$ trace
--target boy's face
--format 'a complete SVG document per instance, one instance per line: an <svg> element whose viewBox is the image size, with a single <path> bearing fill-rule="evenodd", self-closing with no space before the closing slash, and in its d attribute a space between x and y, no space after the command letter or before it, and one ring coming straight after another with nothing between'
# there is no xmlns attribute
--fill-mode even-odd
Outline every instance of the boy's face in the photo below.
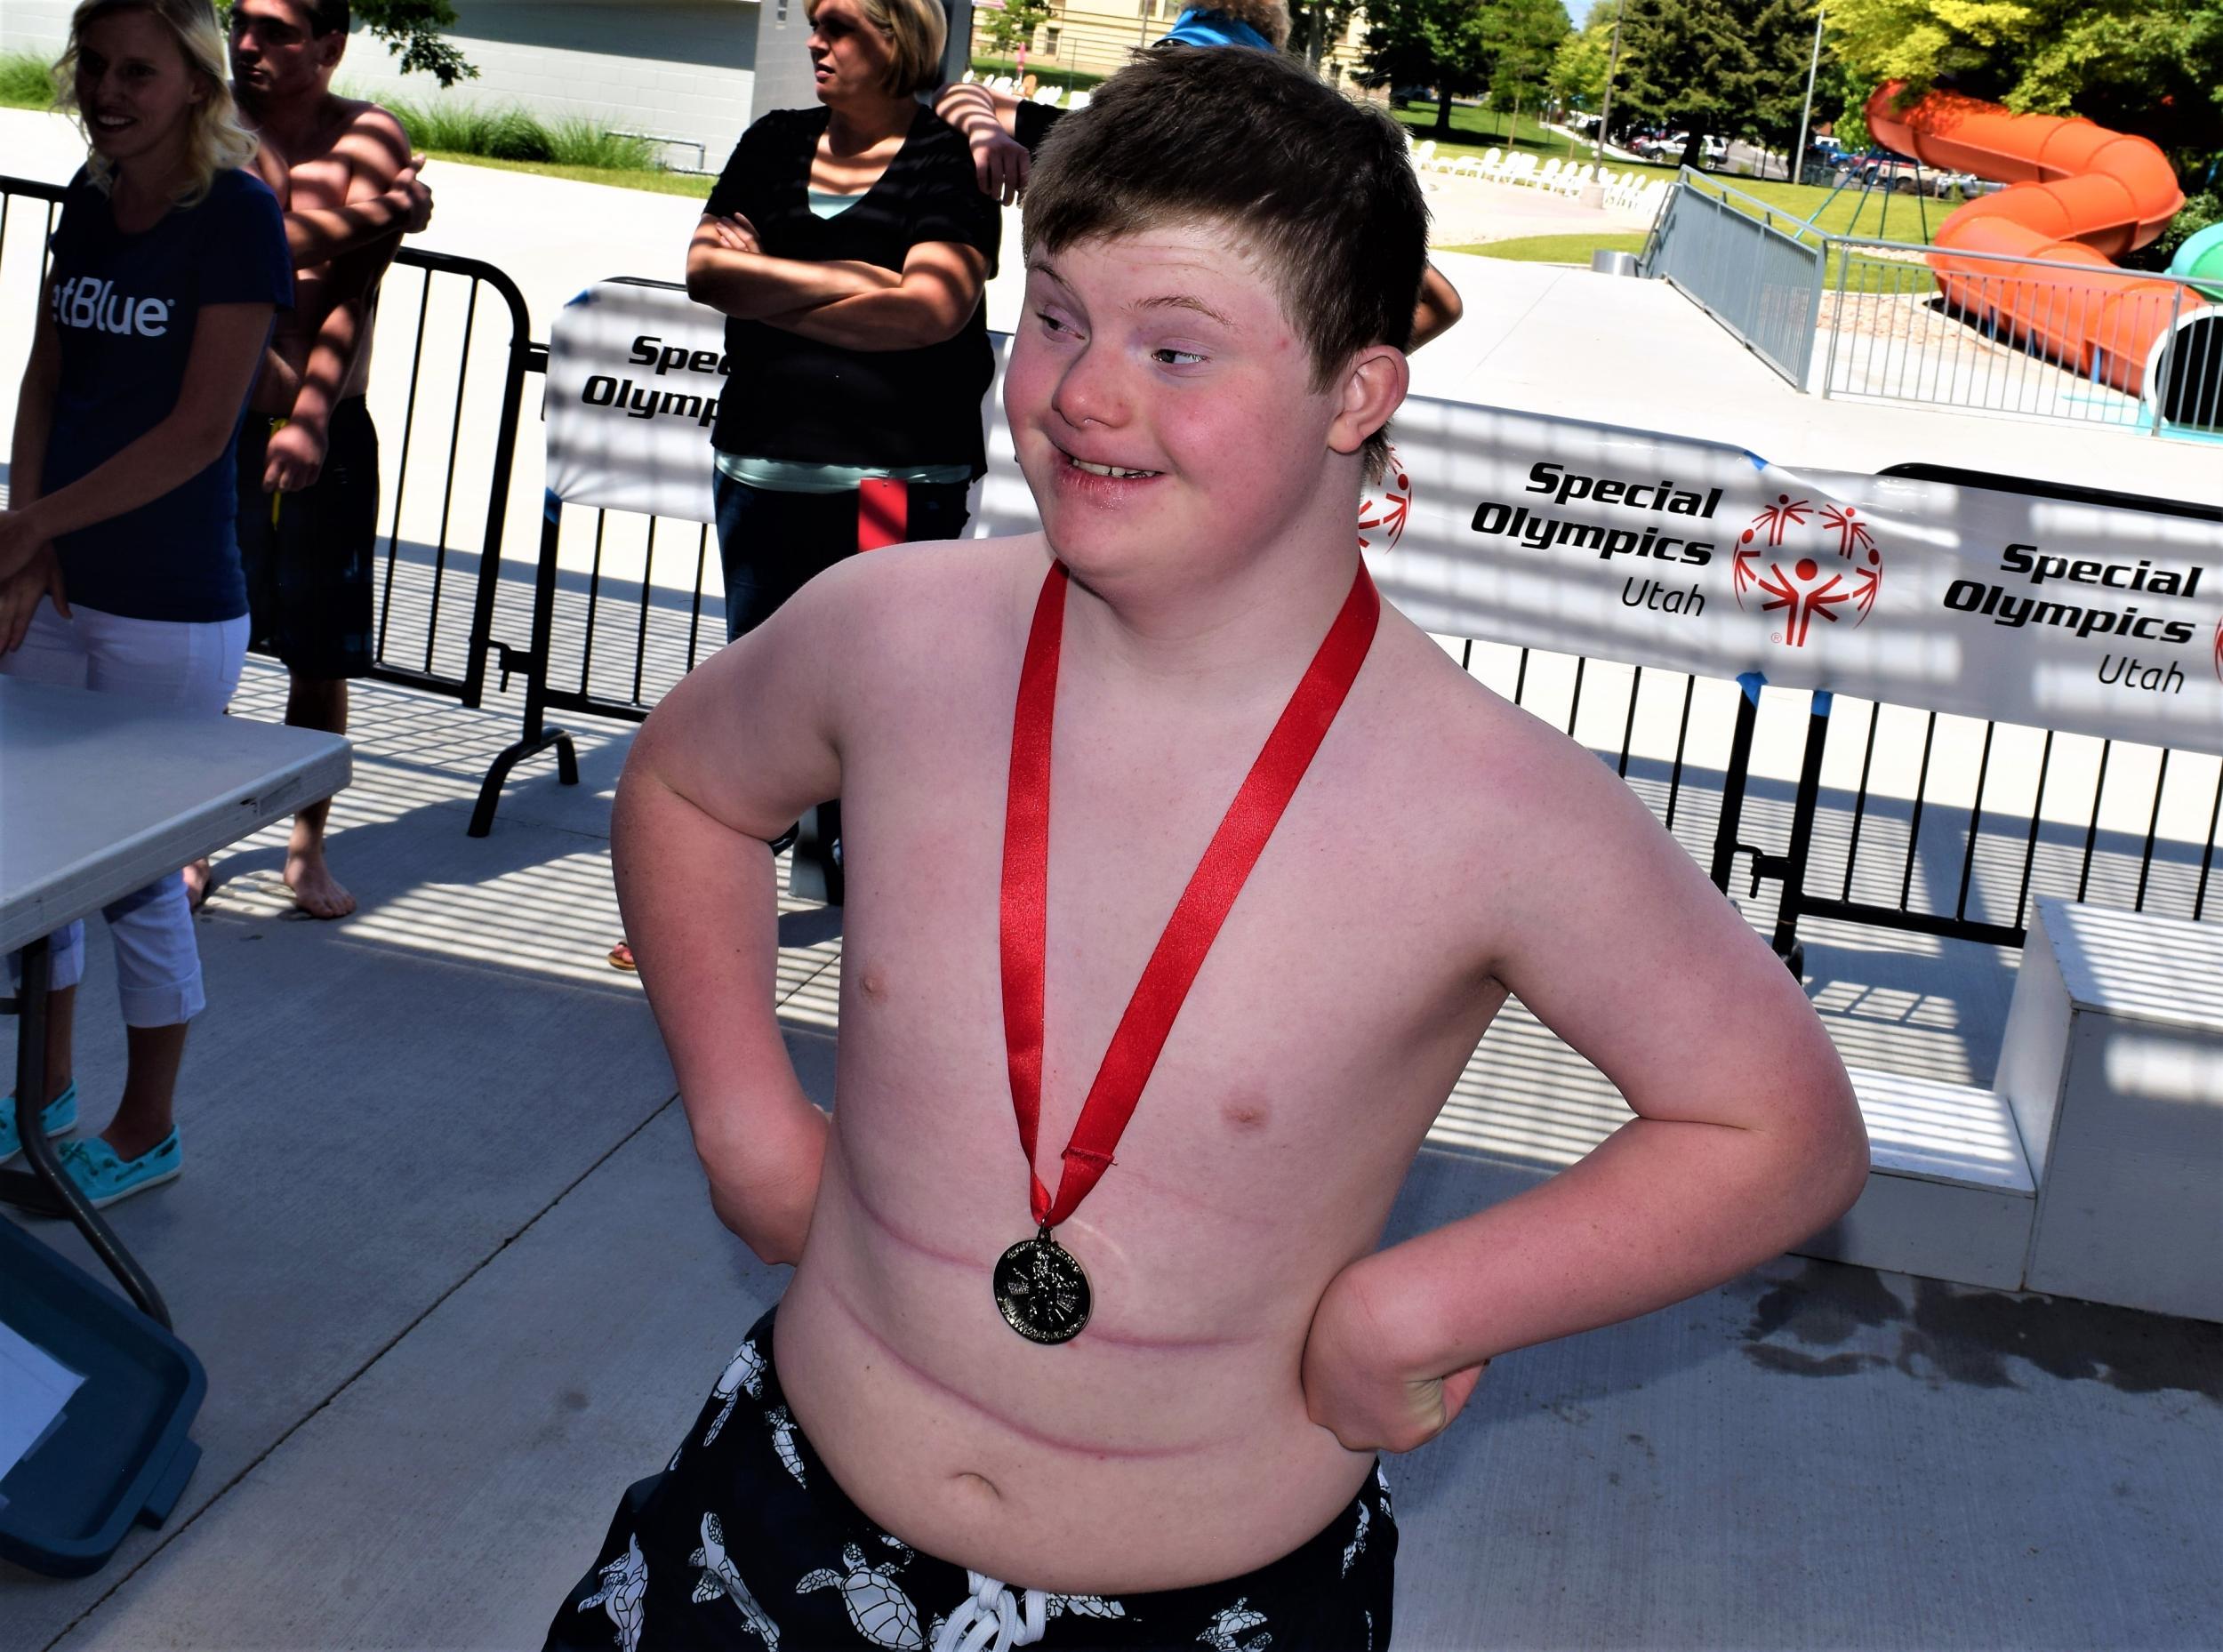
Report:
<svg viewBox="0 0 2223 1652"><path fill-rule="evenodd" d="M1151 569L1232 565L1274 546L1324 493L1353 492L1326 461L1338 399L1312 387L1312 359L1258 263L1240 250L1224 226L1170 226L1035 253L1030 261L1024 311L1007 379L1005 408L1051 547L1086 581Z"/></svg>

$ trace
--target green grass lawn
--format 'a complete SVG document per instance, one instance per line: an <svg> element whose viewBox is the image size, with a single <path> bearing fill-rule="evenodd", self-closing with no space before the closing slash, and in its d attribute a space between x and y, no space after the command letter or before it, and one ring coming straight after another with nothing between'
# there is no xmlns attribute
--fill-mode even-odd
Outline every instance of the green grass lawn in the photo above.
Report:
<svg viewBox="0 0 2223 1652"><path fill-rule="evenodd" d="M1543 130L1525 111L1514 124L1508 112L1454 104L1451 116L1452 138L1440 140L1441 151L1452 156L1468 149L1478 154L1487 147L1516 148L1544 158L1590 153L1586 146L1577 147L1559 134ZM1437 105L1427 101L1416 101L1392 112L1417 142L1438 135L1434 130ZM1515 125L1515 135L1508 139L1507 125Z"/></svg>
<svg viewBox="0 0 2223 1652"><path fill-rule="evenodd" d="M654 170L598 167L548 162L510 161L442 149L426 150L429 162L447 162L598 184L707 199L714 180L707 176ZM424 180L437 194L437 172L428 169Z"/></svg>
<svg viewBox="0 0 2223 1652"><path fill-rule="evenodd" d="M1454 246L1440 250L1509 260L1588 266L1593 252L1606 250L1641 253L1648 237L1641 232L1527 237L1482 244Z"/></svg>

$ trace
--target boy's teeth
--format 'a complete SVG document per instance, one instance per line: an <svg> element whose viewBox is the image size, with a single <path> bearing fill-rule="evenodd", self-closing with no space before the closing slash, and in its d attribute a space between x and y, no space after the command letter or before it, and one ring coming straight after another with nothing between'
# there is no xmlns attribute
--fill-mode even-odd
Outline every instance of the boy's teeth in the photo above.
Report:
<svg viewBox="0 0 2223 1652"><path fill-rule="evenodd" d="M1071 461L1079 468L1089 473L1112 477L1124 478L1153 476L1157 472L1140 469L1127 469L1113 466L1095 464L1075 459Z"/></svg>

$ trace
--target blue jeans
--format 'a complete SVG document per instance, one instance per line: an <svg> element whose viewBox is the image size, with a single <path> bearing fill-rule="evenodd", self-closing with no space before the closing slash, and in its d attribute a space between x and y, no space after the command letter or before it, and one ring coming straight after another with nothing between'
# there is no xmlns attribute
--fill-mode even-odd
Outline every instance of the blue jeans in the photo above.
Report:
<svg viewBox="0 0 2223 1652"><path fill-rule="evenodd" d="M714 477L714 501L723 573L729 641L760 624L813 577L856 550L860 493L804 493L761 490L736 481L719 471ZM968 519L966 485L912 484L908 490L907 541L957 539Z"/></svg>

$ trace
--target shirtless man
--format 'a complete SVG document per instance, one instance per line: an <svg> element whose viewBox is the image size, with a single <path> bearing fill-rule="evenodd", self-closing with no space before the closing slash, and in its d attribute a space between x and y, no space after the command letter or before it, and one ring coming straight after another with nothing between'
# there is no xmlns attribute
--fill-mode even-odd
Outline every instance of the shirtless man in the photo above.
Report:
<svg viewBox="0 0 2223 1652"><path fill-rule="evenodd" d="M348 0L235 0L229 20L235 92L244 116L262 140L256 165L284 206L296 269L296 306L280 317L239 445L239 537L253 612L253 646L276 654L289 668L288 725L345 733L349 678L366 674L373 662L371 567L379 485L376 437L364 402L377 286L404 234L423 228L431 206L401 125L385 109L330 92L350 26ZM357 902L325 863L326 800L296 815L284 873L301 910L327 919L352 913Z"/></svg>
<svg viewBox="0 0 2223 1652"><path fill-rule="evenodd" d="M1388 123L1272 55L1172 49L1121 71L1047 152L1026 207L1027 302L1006 382L1007 412L1043 530L844 562L675 688L636 739L614 811L618 890L718 1214L763 1258L798 1266L662 1475L630 1493L598 1567L556 1616L551 1644L610 1645L602 1567L644 1567L638 1646L876 1646L1387 1647L1395 1532L1375 1456L1416 1448L1457 1416L1493 1356L1648 1311L1733 1277L1835 1218L1864 1184L1866 1145L1845 1073L1797 983L1607 766L1473 680L1363 581L1351 523L1407 381L1403 349L1424 253L1419 188ZM1513 992L1617 1083L1639 1117L1553 1181L1384 1250L1376 1247L1402 1178L1479 1038ZM806 1100L774 1020L773 837L807 799L840 791L848 852L838 1106L831 1121ZM1399 871L1426 900L1389 899L1366 845L1393 818ZM1019 1116L1039 1089L1031 1191ZM1141 1086L1123 1135L1090 1120ZM1189 918L1233 901L1216 938Z"/></svg>

